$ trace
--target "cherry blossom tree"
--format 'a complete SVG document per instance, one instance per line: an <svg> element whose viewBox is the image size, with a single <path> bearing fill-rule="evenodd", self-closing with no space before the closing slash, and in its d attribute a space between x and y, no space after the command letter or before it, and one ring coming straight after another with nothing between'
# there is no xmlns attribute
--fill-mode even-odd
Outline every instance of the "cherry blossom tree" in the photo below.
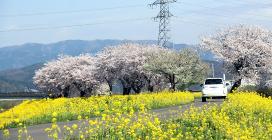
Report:
<svg viewBox="0 0 272 140"><path fill-rule="evenodd" d="M143 68L149 55L157 50L162 49L160 47L152 45L128 44L122 44L122 45L105 48L103 51L97 54L97 67L100 72L99 78L107 82L112 91L112 85L115 80L119 80L121 82L123 89L123 94L129 94L132 90L137 93L140 93L143 88L147 85L149 90L152 91L153 89L152 87L159 82L154 82L154 80L159 80L154 77L158 77L158 75L153 74Z"/></svg>
<svg viewBox="0 0 272 140"><path fill-rule="evenodd" d="M96 76L101 82L105 82L108 84L110 92L112 92L114 82L117 78L119 73L120 73L121 67L118 67L115 62L116 61L117 61L116 55L117 57L117 53L111 50L113 49L110 48L105 48L104 50L100 52L96 55L97 59L96 63L97 71L99 71Z"/></svg>
<svg viewBox="0 0 272 140"><path fill-rule="evenodd" d="M213 36L203 37L201 45L204 49L208 50L215 54L218 58L224 60L225 66L228 71L235 76L236 80L236 88L240 85L242 79L248 78L254 81L263 81L262 77L267 74L271 73L271 69L272 67L271 63L272 57L272 34L269 30L256 26L239 25L237 26L232 26L228 28L222 30Z"/></svg>
<svg viewBox="0 0 272 140"><path fill-rule="evenodd" d="M77 89L80 93L81 98L82 97L87 95L91 93L98 87L99 83L95 78L96 69L95 64L95 58L91 57L92 56L85 54L87 55L81 55L76 57L68 56L62 56L60 57L56 60L51 61L45 64L45 66L35 72L35 76L33 78L34 84L35 84L41 89L47 92L51 92L56 94L53 95L58 96L67 97L71 94L70 91L73 88Z"/></svg>
<svg viewBox="0 0 272 140"><path fill-rule="evenodd" d="M209 71L209 68L207 64L203 63L198 55L195 51L188 49L184 49L179 52L172 50L166 50L166 49L158 52L156 55L152 55L147 62L145 66L146 69L154 73L162 75L166 78L171 85L169 89L174 90L176 89L176 84L181 83L188 83L193 81L198 82L202 80L206 75Z"/></svg>

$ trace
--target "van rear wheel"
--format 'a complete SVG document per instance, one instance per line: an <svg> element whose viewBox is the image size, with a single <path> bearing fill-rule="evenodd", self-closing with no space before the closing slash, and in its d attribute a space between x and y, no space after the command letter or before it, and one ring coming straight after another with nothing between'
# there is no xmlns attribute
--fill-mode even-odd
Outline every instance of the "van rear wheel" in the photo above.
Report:
<svg viewBox="0 0 272 140"><path fill-rule="evenodd" d="M202 97L202 102L206 102L206 97Z"/></svg>

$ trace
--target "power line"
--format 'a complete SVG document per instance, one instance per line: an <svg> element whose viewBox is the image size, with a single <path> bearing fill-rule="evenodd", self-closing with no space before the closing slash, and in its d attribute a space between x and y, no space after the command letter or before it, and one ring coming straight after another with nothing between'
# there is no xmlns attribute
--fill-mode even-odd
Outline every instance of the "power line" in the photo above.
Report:
<svg viewBox="0 0 272 140"><path fill-rule="evenodd" d="M210 23L203 23L195 22L183 19L184 18L180 17L175 16L174 20L176 20L188 23L201 26L206 27L210 27L214 26L219 27L223 27L225 26L221 25L221 22L219 25L219 23L215 25L214 25Z"/></svg>
<svg viewBox="0 0 272 140"><path fill-rule="evenodd" d="M150 19L150 17L145 17L147 18L141 18L127 19L123 20L109 21L101 22L93 23L77 24L70 25L58 26L44 27L28 28L20 28L14 29L4 30L0 30L0 32L8 32L25 31L40 30L55 29L68 28L72 28L86 26L99 25L104 24L121 23L126 22L130 22L144 20Z"/></svg>
<svg viewBox="0 0 272 140"><path fill-rule="evenodd" d="M189 10L191 11L187 11L189 12L198 14L203 14L211 16L216 16L222 18L227 18L227 19L231 18L234 19L232 18L247 20L252 20L252 19L253 18L237 17L236 17L232 15L219 14L215 13L210 13L206 11L201 11L201 13L199 11L195 10ZM185 6L191 5L192 6L193 6L197 5L196 6L211 10L212 9L216 9L216 8L204 6L204 5L197 4L193 4L184 2L180 3L177 4L181 4ZM247 13L247 15L255 16L262 17L260 16L265 17L270 19L253 19L253 20L258 21L272 21L270 18L272 17L261 15L251 14ZM226 11L231 11L229 10L223 10Z"/></svg>
<svg viewBox="0 0 272 140"><path fill-rule="evenodd" d="M73 10L65 11L55 11L45 12L31 13L15 14L0 15L0 18L7 17L17 17L34 16L49 15L60 14L77 13L87 12L104 11L110 10L121 9L133 8L147 6L145 5L128 5L126 6L110 7L106 8L90 9Z"/></svg>
<svg viewBox="0 0 272 140"><path fill-rule="evenodd" d="M244 1L239 1L235 0L237 1L228 1L227 4L230 4L235 5L240 4L245 5L249 3ZM224 4L227 2L215 0L211 0L215 2L224 3ZM259 3L255 1L254 0L255 4L261 4Z"/></svg>
<svg viewBox="0 0 272 140"><path fill-rule="evenodd" d="M105 24L117 23L128 22L138 21L151 19L148 17L144 17L146 18L141 18L129 19L114 21L110 21L94 23L77 24L69 25L59 26L43 27L27 28L8 29L6 30L0 30L0 32L10 32L25 31L40 30L53 29L70 28L80 27L85 26L89 26ZM219 25L205 24L203 23L195 22L183 19L180 17L175 16L175 18L173 19L178 20L184 22L189 23L206 27L209 26L215 26L222 27Z"/></svg>
<svg viewBox="0 0 272 140"><path fill-rule="evenodd" d="M240 4L249 4L247 2L237 1L231 1L229 0L227 3L227 4L235 5ZM226 4L226 3L225 1L211 0L207 2L217 3Z"/></svg>

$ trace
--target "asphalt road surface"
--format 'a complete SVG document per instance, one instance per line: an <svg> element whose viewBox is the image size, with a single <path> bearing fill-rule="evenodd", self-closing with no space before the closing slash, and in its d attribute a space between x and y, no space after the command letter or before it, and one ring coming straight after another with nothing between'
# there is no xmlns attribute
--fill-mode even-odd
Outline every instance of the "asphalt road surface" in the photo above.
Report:
<svg viewBox="0 0 272 140"><path fill-rule="evenodd" d="M224 100L222 99L210 99L206 101L208 102L201 102L201 100L199 99L194 99L196 100L192 103L184 105L179 106L175 106L164 108L152 110L149 112L155 114L162 120L168 119L175 118L180 115L180 114L186 110L188 110L191 106L198 107L202 108L201 107L206 104L208 106L220 105L222 104ZM43 124L31 126L27 126L28 134L31 135L34 140L51 140L48 136L46 132L44 131L46 127L47 128L51 127L51 123L47 123L49 124ZM18 135L18 129L16 128L11 128L13 129L9 129L10 133L10 136L8 140L16 140ZM58 125L62 129L64 125L71 126L74 124L78 124L81 122L77 120L73 121L65 122L59 122ZM1 131L0 133L0 140L2 140L4 139ZM22 139L25 139L23 136Z"/></svg>

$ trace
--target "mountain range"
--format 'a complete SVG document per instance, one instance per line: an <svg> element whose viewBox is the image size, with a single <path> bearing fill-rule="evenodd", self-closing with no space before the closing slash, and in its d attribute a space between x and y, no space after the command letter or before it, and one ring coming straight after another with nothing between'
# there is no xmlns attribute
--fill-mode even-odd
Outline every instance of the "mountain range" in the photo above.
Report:
<svg viewBox="0 0 272 140"><path fill-rule="evenodd" d="M61 54L75 56L80 54L85 53L95 54L101 50L106 47L111 46L119 45L125 43L153 44L157 44L155 40L101 40L94 40L90 41L84 40L67 40L49 44L28 43L21 45L4 47L0 48L0 93L14 92L25 91L30 91L35 88L32 81L32 78L36 70L42 67L45 62L55 59ZM171 46L177 50L184 48L192 48L198 50L203 60L206 60L214 62L213 54L209 52L202 51L199 47L193 45L181 44L175 44Z"/></svg>

